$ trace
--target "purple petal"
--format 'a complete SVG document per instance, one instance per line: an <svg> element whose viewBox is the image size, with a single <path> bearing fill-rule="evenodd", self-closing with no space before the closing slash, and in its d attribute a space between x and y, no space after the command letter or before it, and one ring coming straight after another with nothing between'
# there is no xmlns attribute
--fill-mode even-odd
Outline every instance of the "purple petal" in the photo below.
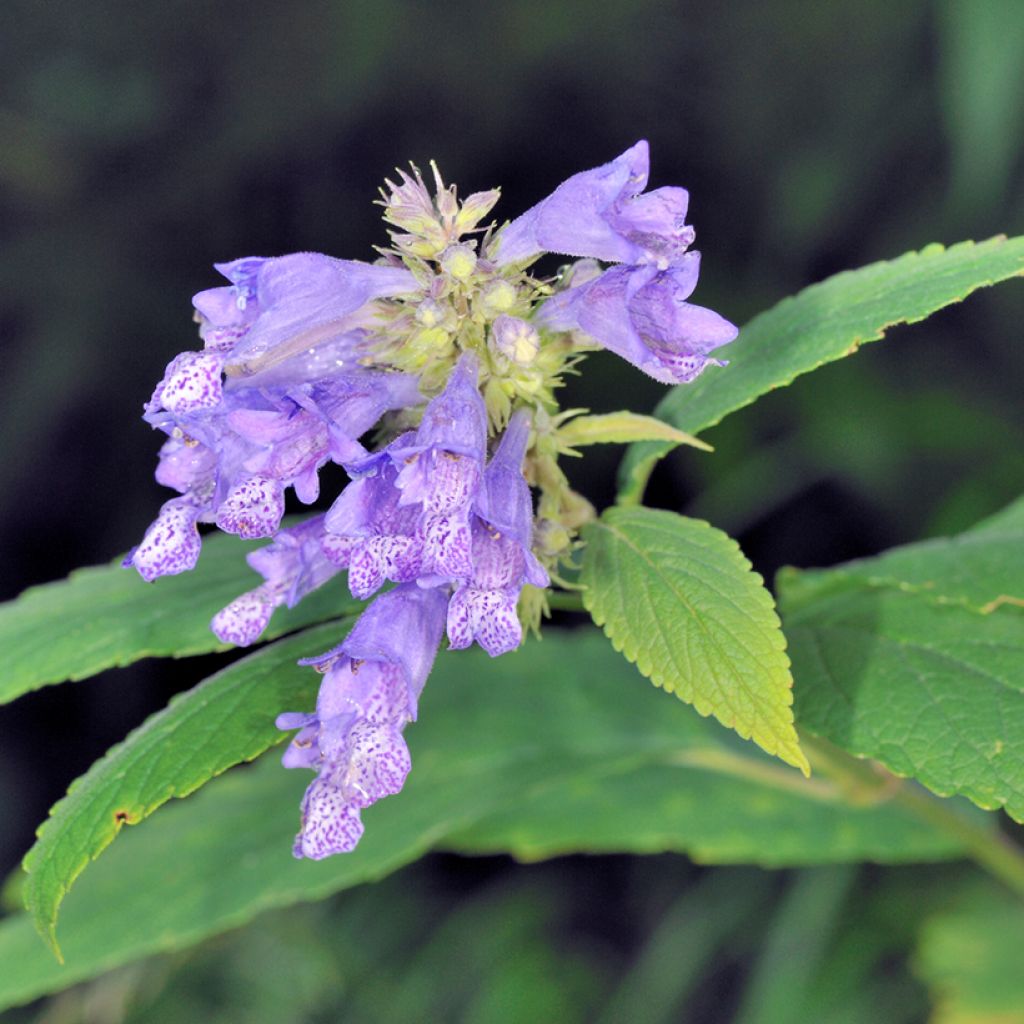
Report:
<svg viewBox="0 0 1024 1024"><path fill-rule="evenodd" d="M275 362L337 338L353 326L344 321L374 298L408 293L419 288L415 278L407 269L335 259L318 253L296 253L266 261L259 269L256 292L261 314L232 354L232 364L246 373L254 373L263 368L272 352Z"/></svg>
<svg viewBox="0 0 1024 1024"><path fill-rule="evenodd" d="M267 627L276 603L266 587L260 587L237 598L215 615L211 622L211 630L222 642L242 646L248 646L255 642Z"/></svg>
<svg viewBox="0 0 1024 1024"><path fill-rule="evenodd" d="M423 450L432 447L482 460L486 449L487 433L487 411L478 387L479 361L473 353L468 352L463 354L447 381L444 391L427 405L414 441L408 448ZM406 449L395 449L394 458L399 459L406 457Z"/></svg>
<svg viewBox="0 0 1024 1024"><path fill-rule="evenodd" d="M260 312L256 301L256 281L260 268L269 260L259 257L247 257L224 263L214 264L215 268L231 282L231 286L208 289L195 295L192 301L196 310L207 324L215 329L248 326Z"/></svg>
<svg viewBox="0 0 1024 1024"><path fill-rule="evenodd" d="M481 462L473 457L446 450L430 449L424 452L410 455L406 464L399 473L395 484L401 493L400 504L420 504L427 514L449 515L469 505L473 499L481 480Z"/></svg>
<svg viewBox="0 0 1024 1024"><path fill-rule="evenodd" d="M255 476L243 480L229 491L225 500L217 510L215 521L218 527L226 532L235 534L245 539L253 539L272 536L277 530L284 512L283 486L277 481L264 476Z"/></svg>
<svg viewBox="0 0 1024 1024"><path fill-rule="evenodd" d="M349 733L344 776L344 791L355 806L366 807L382 798L400 792L411 767L411 761L406 743L399 729L392 726L382 726L363 720L356 723Z"/></svg>
<svg viewBox="0 0 1024 1024"><path fill-rule="evenodd" d="M200 554L201 542L196 525L198 510L193 506L176 499L165 504L154 522L147 531L142 542L131 555L129 561L148 582L162 576L178 574L193 569Z"/></svg>
<svg viewBox="0 0 1024 1024"><path fill-rule="evenodd" d="M309 716L293 713L287 713L277 717L276 724L278 729L287 730L297 728L301 730L288 745L282 758L282 763L285 768L315 768L320 757L316 741L319 729L315 716ZM308 719L308 722L299 722L298 719Z"/></svg>
<svg viewBox="0 0 1024 1024"><path fill-rule="evenodd" d="M521 410L512 417L492 458L484 472L481 486L474 507L478 514L500 532L511 536L521 545L528 548L531 542L533 510L530 491L523 474L522 468L530 436L531 418L527 410Z"/></svg>
<svg viewBox="0 0 1024 1024"><path fill-rule="evenodd" d="M696 237L694 229L685 223L688 201L687 190L677 187L665 187L646 194L622 198L607 213L607 221L617 232L640 250L646 259L657 262L659 266L676 265Z"/></svg>
<svg viewBox="0 0 1024 1024"><path fill-rule="evenodd" d="M360 618L341 648L352 659L367 661L383 661L398 665L402 670L409 692L410 717L415 719L415 705L428 675L444 628L447 596L442 590L425 590L407 582L376 598Z"/></svg>
<svg viewBox="0 0 1024 1024"><path fill-rule="evenodd" d="M449 606L447 626L449 639L452 647L458 649L468 647L474 638L490 656L495 657L517 648L522 640L522 628L516 613L519 588L507 588L496 590L465 587L456 592Z"/></svg>
<svg viewBox="0 0 1024 1024"><path fill-rule="evenodd" d="M472 550L472 539L468 513L464 510L459 510L450 515L434 515L427 518L421 528L423 540L422 574L441 580L453 580L470 578L473 573Z"/></svg>
<svg viewBox="0 0 1024 1024"><path fill-rule="evenodd" d="M612 262L637 262L642 255L642 250L619 233L608 221L606 214L618 199L638 194L646 186L649 164L649 151L647 141L641 141L612 161L599 167L573 175L558 187L552 194L512 222L498 237L496 259L499 265L527 261L544 251L582 257L591 257Z"/></svg>
<svg viewBox="0 0 1024 1024"><path fill-rule="evenodd" d="M223 397L221 376L223 357L215 351L185 352L176 357L168 367L165 376L158 389L159 401L163 408L174 413L192 413L218 407Z"/></svg>
<svg viewBox="0 0 1024 1024"><path fill-rule="evenodd" d="M302 825L293 850L295 857L319 860L337 853L348 852L355 848L364 831L359 808L347 800L342 789L319 776L307 789L302 806Z"/></svg>
<svg viewBox="0 0 1024 1024"><path fill-rule="evenodd" d="M215 475L217 464L217 454L205 446L195 442L188 443L178 438L171 438L162 447L159 454L159 463L155 475L158 483L184 493L211 479Z"/></svg>
<svg viewBox="0 0 1024 1024"><path fill-rule="evenodd" d="M656 379L666 383L683 383L693 379L709 363L708 352L736 338L737 328L713 312L684 302L694 286L699 265L696 253L688 253L679 266L661 272L650 266L641 268L617 267L606 271L600 278L555 296L542 307L538 320L555 330L579 329Z"/></svg>

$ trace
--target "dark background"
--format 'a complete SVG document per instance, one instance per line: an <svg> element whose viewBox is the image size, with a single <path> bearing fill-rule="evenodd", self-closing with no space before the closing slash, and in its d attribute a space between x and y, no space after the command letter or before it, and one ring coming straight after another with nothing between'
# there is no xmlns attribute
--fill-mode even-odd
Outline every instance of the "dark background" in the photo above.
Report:
<svg viewBox="0 0 1024 1024"><path fill-rule="evenodd" d="M696 299L740 323L783 296L831 273L925 245L1021 231L1024 211L1021 127L1024 122L1024 6L1009 0L643 2L355 3L52 3L6 0L0 15L0 376L2 597L120 553L139 539L164 496L152 478L158 440L139 419L142 404L174 353L197 346L189 296L216 283L212 261L309 249L360 259L384 241L375 189L396 164L434 160L464 192L502 185L498 217L512 217L576 171L606 161L643 136L652 144L652 185L685 184L704 261ZM781 564L827 564L927 535L960 529L1019 494L1022 482L1021 334L1024 288L1011 283L798 382L708 433L717 454L679 453L656 472L652 500L729 529L768 579ZM31 843L32 830L73 777L174 692L204 676L216 658L180 664L141 664L85 684L42 691L0 710L0 863L10 869ZM400 885L449 896L444 906L472 906L480 885L533 893L509 904L563 915L570 949L590 935L618 950L597 973L623 971L658 918L661 896L708 877L675 858L576 860L525 870L503 861L435 858L401 875ZM662 387L602 355L591 360L566 404L650 409ZM575 479L599 505L610 500L616 451L590 455ZM639 873L643 879L629 908L592 905ZM550 986L559 999L575 990L567 979Z"/></svg>

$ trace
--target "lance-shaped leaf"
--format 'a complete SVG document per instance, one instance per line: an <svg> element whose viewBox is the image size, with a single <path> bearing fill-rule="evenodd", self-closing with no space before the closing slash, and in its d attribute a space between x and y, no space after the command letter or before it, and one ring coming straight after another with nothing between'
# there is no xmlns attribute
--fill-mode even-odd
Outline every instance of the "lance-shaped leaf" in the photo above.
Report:
<svg viewBox="0 0 1024 1024"><path fill-rule="evenodd" d="M670 443L674 446L685 444L706 451L713 451L711 446L659 419L626 411L621 411L609 414L577 416L560 427L555 436L560 448L569 449L600 443L629 443L643 441L661 441Z"/></svg>
<svg viewBox="0 0 1024 1024"><path fill-rule="evenodd" d="M339 643L347 629L340 623L330 623L277 643L235 663L174 700L100 760L72 785L66 797L53 807L23 865L28 873L23 898L39 929L59 957L55 931L59 905L80 873L113 841L123 826L137 824L172 797L184 797L236 763L251 760L282 739L273 722L282 709L313 705L318 678L310 668L296 665L298 658L312 656Z"/></svg>
<svg viewBox="0 0 1024 1024"><path fill-rule="evenodd" d="M584 530L585 548L581 577L584 604L617 648L655 683L758 745L805 772L810 771L793 726L791 674L783 636L772 598L734 540L706 523L662 511L639 508L613 508Z"/></svg>
<svg viewBox="0 0 1024 1024"><path fill-rule="evenodd" d="M217 533L205 539L199 564L193 571L147 583L135 571L122 568L120 559L110 564L77 570L64 580L31 588L14 600L0 605L0 649L4 650L5 664L0 680L0 703L8 702L29 691L64 680L81 680L109 668L124 666L149 656L189 656L227 649L208 628L214 614L239 595L256 587L262 580L247 564L244 555L267 542L241 542L235 537ZM310 594L294 609L278 608L263 638L268 639L357 610L363 605L351 597L340 577Z"/></svg>
<svg viewBox="0 0 1024 1024"><path fill-rule="evenodd" d="M888 329L899 324L918 322L940 309L960 301L977 289L1024 274L1024 236L1010 239L1000 236L981 243L963 242L949 248L936 244L903 256L834 275L777 304L745 325L726 351L730 364L723 368L711 367L693 383L674 387L659 404L654 414L681 429L697 435L720 421L727 415L748 405L762 395L791 383L796 377L857 351L861 345L881 339ZM638 503L653 464L675 447L669 442L635 444L627 453L620 471L620 500L624 503Z"/></svg>
<svg viewBox="0 0 1024 1024"><path fill-rule="evenodd" d="M647 685L595 630L551 631L543 639L497 660L478 650L442 653L422 697L419 720L406 731L414 765L404 790L365 811L366 832L355 852L320 862L293 860L290 843L298 826L300 798L312 774L282 769L276 756L227 773L184 801L173 801L139 827L129 828L85 874L61 910L60 935L67 963L61 967L43 945L26 913L0 922L0 1010L154 952L182 948L204 937L242 924L264 909L309 900L385 875L434 847L476 851L506 849L527 857L567 851L683 852L705 861L800 864L869 859L884 862L943 859L964 853L959 841L885 801L851 806L841 788L820 777L808 781ZM249 658L248 699L263 707L275 692L287 707L303 707L301 686L285 696L274 646ZM318 678L309 670L305 707L311 705Z"/></svg>

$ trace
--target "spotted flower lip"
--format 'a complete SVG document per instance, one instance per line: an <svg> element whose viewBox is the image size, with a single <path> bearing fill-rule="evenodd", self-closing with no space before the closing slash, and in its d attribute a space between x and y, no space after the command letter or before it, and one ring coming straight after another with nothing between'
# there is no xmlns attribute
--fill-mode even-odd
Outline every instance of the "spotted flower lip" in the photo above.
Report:
<svg viewBox="0 0 1024 1024"><path fill-rule="evenodd" d="M349 569L349 586L354 596L365 598L377 590L387 580L398 582L418 581L425 586L435 586L471 573L471 546L470 511L482 478L487 444L486 408L477 386L478 360L472 353L463 354L441 394L427 404L419 429L396 438L379 453L345 465L353 479L326 514L327 531L343 541L332 548L335 557Z"/></svg>
<svg viewBox="0 0 1024 1024"><path fill-rule="evenodd" d="M132 564L148 579L185 571L195 566L199 550L198 522L215 522L220 529L247 539L274 537L284 514L286 489L293 488L299 500L308 505L319 497L319 473L326 464L365 457L367 451L358 440L388 412L420 401L418 382L411 375L358 368L293 386L226 385L214 407L167 409L160 387L147 407L146 420L171 436L162 450L157 479L181 492L193 524L185 530L182 512L166 511L162 523L176 526L148 532L146 541L133 554Z"/></svg>

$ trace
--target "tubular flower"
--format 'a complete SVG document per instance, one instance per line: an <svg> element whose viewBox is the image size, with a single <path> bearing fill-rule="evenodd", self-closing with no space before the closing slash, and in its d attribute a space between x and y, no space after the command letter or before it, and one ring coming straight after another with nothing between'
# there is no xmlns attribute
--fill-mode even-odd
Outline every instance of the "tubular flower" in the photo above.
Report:
<svg viewBox="0 0 1024 1024"><path fill-rule="evenodd" d="M648 179L649 149L643 140L608 164L571 177L540 203L508 225L496 240L495 255L500 263L522 263L547 252L597 259L618 264L596 277L557 293L540 307L537 322L553 331L580 331L663 383L685 383L694 379L708 364L723 365L708 354L737 337L737 328L713 311L686 302L698 282L699 253L688 251L696 232L685 223L689 194L680 187L665 187L643 194Z"/></svg>
<svg viewBox="0 0 1024 1024"><path fill-rule="evenodd" d="M641 141L613 161L571 177L544 200L499 230L483 223L500 196L494 189L460 199L432 165L433 189L415 168L386 183L381 200L392 243L373 264L307 253L215 264L227 282L193 297L202 348L171 359L144 410L144 420L164 434L156 480L175 492L125 561L147 580L191 570L201 554L200 525L268 543L246 557L262 581L215 614L210 627L221 640L245 647L259 640L277 607L294 604L345 569L351 594L372 601L339 647L305 662L324 674L314 712L282 714L277 726L296 731L283 763L317 772L303 800L296 856L316 859L353 849L363 832L362 810L401 788L412 764L404 736L444 633L452 650L477 644L493 657L515 650L546 611L546 590L572 560L579 529L594 513L588 501L573 491L558 465L560 412L556 396L563 378L597 342L664 383L693 380L737 330L717 314L688 302L700 270L685 190L671 186L647 192L648 147ZM324 512L284 524L287 492L305 506L321 499L322 474L333 463L350 478ZM554 281L531 276L527 267L545 252L574 256L575 262Z"/></svg>
<svg viewBox="0 0 1024 1024"><path fill-rule="evenodd" d="M295 856L317 859L353 849L363 832L360 811L378 800L401 790L412 763L402 732L416 716L418 699L432 665L443 632L446 598L444 592L404 585L377 598L364 613L346 640L337 648L307 662L324 672L315 714L287 713L278 717L278 727L285 730L299 729L283 757L286 767L311 767L319 773L302 800L302 826L294 847Z"/></svg>

